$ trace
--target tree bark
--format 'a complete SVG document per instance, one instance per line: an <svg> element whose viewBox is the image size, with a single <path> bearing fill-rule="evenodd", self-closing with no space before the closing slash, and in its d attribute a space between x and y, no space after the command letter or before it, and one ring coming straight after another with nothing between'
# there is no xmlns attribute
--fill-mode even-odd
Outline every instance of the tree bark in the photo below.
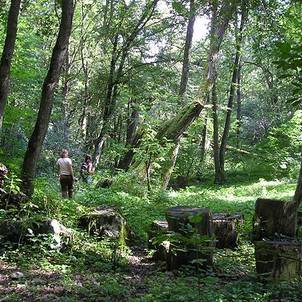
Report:
<svg viewBox="0 0 302 302"><path fill-rule="evenodd" d="M171 147L170 154L168 154L169 158L167 162L165 164L166 166L164 170L163 177L163 187L164 191L168 187L172 173L174 169L176 162L180 146L180 141L178 140L172 148Z"/></svg>
<svg viewBox="0 0 302 302"><path fill-rule="evenodd" d="M138 127L139 121L139 112L135 101L131 100L130 99L128 106L130 111L128 116L127 123L126 143L126 146L131 146L133 141L134 141Z"/></svg>
<svg viewBox="0 0 302 302"><path fill-rule="evenodd" d="M140 128L136 133L132 140L131 145L129 149L123 157L121 158L117 167L117 169L119 169L127 171L129 168L133 160L134 154L134 150L139 147L141 138L142 138L144 133Z"/></svg>
<svg viewBox="0 0 302 302"><path fill-rule="evenodd" d="M69 55L69 51L68 47L66 53L65 58L65 62L63 65L63 80L62 95L62 99L61 106L63 121L62 119L63 135L63 141L66 147L69 143L69 125L68 102L67 98L69 90L69 76L70 68Z"/></svg>
<svg viewBox="0 0 302 302"><path fill-rule="evenodd" d="M34 130L29 140L27 150L24 159L22 170L22 191L28 195L32 195L34 189L33 182L35 175L37 163L47 131L53 105L53 98L55 87L58 82L61 70L66 54L68 47L69 39L71 32L74 9L73 0L62 0L62 13L60 27L56 43L53 50L50 64L48 72L43 84L40 106Z"/></svg>
<svg viewBox="0 0 302 302"><path fill-rule="evenodd" d="M236 52L233 67L232 77L226 114L224 130L222 135L220 148L219 151L219 166L220 164L219 171L220 175L219 177L221 182L225 182L225 166L224 168L226 148L231 124L231 119L232 111L234 100L238 75L239 64L241 56L242 43L243 39L243 31L245 23L246 17L246 10L243 3L242 9L240 25L238 35L236 38Z"/></svg>
<svg viewBox="0 0 302 302"><path fill-rule="evenodd" d="M9 84L11 64L13 56L15 45L16 38L17 34L17 30L18 18L20 10L21 0L11 0L11 3L8 15L7 30L6 37L1 59L0 66L0 130L2 127L4 111L7 100L9 88Z"/></svg>
<svg viewBox="0 0 302 302"><path fill-rule="evenodd" d="M81 9L81 25L80 27L81 31L80 48L81 68L83 72L84 82L84 90L83 101L84 105L82 109L82 113L79 120L80 129L79 133L83 141L86 142L87 135L88 129L88 121L90 113L88 109L89 95L88 91L89 79L89 74L88 63L85 59L84 50L85 50L84 35L83 29L84 27L86 15L84 11L83 3L82 2Z"/></svg>
<svg viewBox="0 0 302 302"><path fill-rule="evenodd" d="M242 102L241 97L241 63L239 62L237 78L237 104L236 121L236 125L237 129L236 130L236 146L239 150L241 143L241 129L242 121L241 106Z"/></svg>
<svg viewBox="0 0 302 302"><path fill-rule="evenodd" d="M185 93L186 93L189 75L190 54L192 45L193 34L194 30L195 18L196 18L195 5L194 0L190 0L190 15L187 27L185 44L184 51L182 70L181 81L180 83L179 94L182 101Z"/></svg>
<svg viewBox="0 0 302 302"><path fill-rule="evenodd" d="M301 203L302 199L302 152L301 154L301 163L300 170L299 174L296 188L294 196L294 200L297 204L297 209Z"/></svg>
<svg viewBox="0 0 302 302"><path fill-rule="evenodd" d="M220 166L219 147L219 131L218 124L217 103L217 97L216 86L216 82L214 82L214 84L212 88L212 107L213 113L212 111L213 127L213 151L214 157L215 177L215 181L213 181L217 184L219 184L222 182L220 170Z"/></svg>
<svg viewBox="0 0 302 302"><path fill-rule="evenodd" d="M206 147L207 131L207 119L206 117L204 124L201 135L202 136L200 144L201 155L200 158L200 163L203 164L205 156L206 151Z"/></svg>

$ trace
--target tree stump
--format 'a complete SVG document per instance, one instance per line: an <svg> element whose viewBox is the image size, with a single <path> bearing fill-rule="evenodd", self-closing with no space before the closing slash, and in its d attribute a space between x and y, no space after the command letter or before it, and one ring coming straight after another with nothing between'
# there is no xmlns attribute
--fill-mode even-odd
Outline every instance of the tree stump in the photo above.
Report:
<svg viewBox="0 0 302 302"><path fill-rule="evenodd" d="M302 211L300 210L298 210L297 215L297 229L296 233L297 237L302 237Z"/></svg>
<svg viewBox="0 0 302 302"><path fill-rule="evenodd" d="M130 228L126 220L119 212L115 207L107 205L101 205L95 209L90 213L81 217L79 221L79 227L86 229L90 233L88 234L94 235L102 239L102 238L107 237L119 240L120 245L125 245L129 235L131 235Z"/></svg>
<svg viewBox="0 0 302 302"><path fill-rule="evenodd" d="M168 230L184 234L187 230L186 231L186 226L190 225L191 227L195 227L198 234L203 235L212 236L213 234L212 226L211 221L212 215L209 209L205 208L194 208L182 206L179 206L168 209L166 213L166 217L168 224Z"/></svg>
<svg viewBox="0 0 302 302"><path fill-rule="evenodd" d="M291 280L300 276L301 272L302 247L302 243L290 239L288 240L264 240L255 242L255 250L256 266L256 270L260 277L264 279L278 281L287 281Z"/></svg>
<svg viewBox="0 0 302 302"><path fill-rule="evenodd" d="M152 239L160 234L163 234L167 233L168 229L168 224L166 220L156 220L154 221L153 221L148 232L148 241L151 246L152 246Z"/></svg>
<svg viewBox="0 0 302 302"><path fill-rule="evenodd" d="M169 250L170 242L167 240L158 243L153 241L159 236L166 234L167 234L168 230L168 224L166 220L156 220L154 221L153 221L150 227L148 234L148 247L155 250L155 252L153 255L153 259L155 260L159 260L166 261L167 258L167 254Z"/></svg>
<svg viewBox="0 0 302 302"><path fill-rule="evenodd" d="M201 208L194 208L178 206L168 209L166 213L166 216L168 224L168 231L171 231L175 233L173 240L172 239L167 256L167 269L170 270L176 269L183 265L194 263L203 268L206 268L213 265L213 245L212 234L211 213L209 209Z"/></svg>
<svg viewBox="0 0 302 302"><path fill-rule="evenodd" d="M239 235L237 230L236 229L236 225L238 224L242 224L243 222L243 215L241 214L214 213L213 213L213 217L212 220L213 224L213 228L216 239L216 247L219 248L228 248L233 249L237 247L238 245L238 241Z"/></svg>
<svg viewBox="0 0 302 302"><path fill-rule="evenodd" d="M260 198L256 200L255 213L253 220L253 240L258 241L264 238L272 239L279 238L283 236L293 237L296 235L297 217L296 211L295 207L293 203L287 202L281 200L265 199L260 199Z"/></svg>

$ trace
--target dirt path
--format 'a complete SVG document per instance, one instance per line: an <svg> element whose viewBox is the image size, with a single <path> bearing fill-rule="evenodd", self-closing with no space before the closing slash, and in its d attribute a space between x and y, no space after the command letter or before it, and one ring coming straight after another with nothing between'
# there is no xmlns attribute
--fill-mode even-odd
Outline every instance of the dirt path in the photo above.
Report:
<svg viewBox="0 0 302 302"><path fill-rule="evenodd" d="M149 291L146 282L146 278L163 269L163 267L160 263L153 261L151 256L148 255L148 251L142 247L136 247L132 249L132 255L128 256L129 266L129 273L125 276L125 280L130 283L132 288L134 288L133 296L136 297L144 294Z"/></svg>

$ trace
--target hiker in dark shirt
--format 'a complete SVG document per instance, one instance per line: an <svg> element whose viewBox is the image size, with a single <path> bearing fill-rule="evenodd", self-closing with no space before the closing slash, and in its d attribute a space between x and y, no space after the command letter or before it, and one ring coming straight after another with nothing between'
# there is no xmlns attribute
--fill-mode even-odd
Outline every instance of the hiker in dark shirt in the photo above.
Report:
<svg viewBox="0 0 302 302"><path fill-rule="evenodd" d="M4 164L0 163L0 188L3 188L4 182L4 180L8 172L8 170L6 166Z"/></svg>
<svg viewBox="0 0 302 302"><path fill-rule="evenodd" d="M81 164L80 173L82 180L87 183L91 183L92 181L91 175L92 175L94 171L93 167L92 158L90 155L86 155L85 158L84 162Z"/></svg>

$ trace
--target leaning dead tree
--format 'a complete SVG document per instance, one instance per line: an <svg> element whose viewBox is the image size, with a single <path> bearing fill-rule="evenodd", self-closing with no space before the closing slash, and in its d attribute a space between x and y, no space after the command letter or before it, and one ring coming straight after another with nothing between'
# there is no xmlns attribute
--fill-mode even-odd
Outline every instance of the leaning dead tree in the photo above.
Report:
<svg viewBox="0 0 302 302"><path fill-rule="evenodd" d="M190 62L191 51L193 38L195 20L196 18L196 5L194 0L190 0L190 8L185 41L183 58L182 65L182 71L178 94L180 99L180 103L184 105L184 97L187 90L188 82L189 78ZM181 136L175 141L175 143L169 151L168 157L163 168L162 176L163 180L163 188L165 189L168 187L172 173L174 169L180 148L180 144Z"/></svg>
<svg viewBox="0 0 302 302"><path fill-rule="evenodd" d="M57 85L61 71L62 66L66 57L69 42L69 38L71 33L74 8L73 0L62 0L62 14L59 32L58 34L56 43L53 50L50 64L48 72L43 84L39 111L38 114L34 130L29 140L28 145L24 159L22 169L22 191L30 196L33 192L33 180L35 175L37 163L47 131L53 105L53 97L56 85Z"/></svg>

